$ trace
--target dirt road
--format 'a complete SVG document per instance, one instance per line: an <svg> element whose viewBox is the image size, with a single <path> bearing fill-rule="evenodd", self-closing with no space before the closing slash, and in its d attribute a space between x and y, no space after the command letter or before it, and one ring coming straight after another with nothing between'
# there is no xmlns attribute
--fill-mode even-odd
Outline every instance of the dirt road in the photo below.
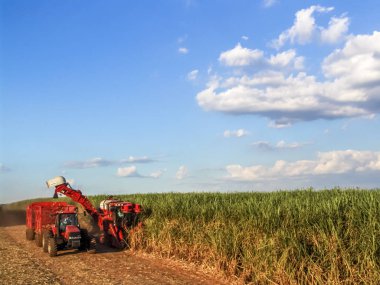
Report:
<svg viewBox="0 0 380 285"><path fill-rule="evenodd" d="M37 247L34 242L25 240L25 225L0 225L0 253L1 257L0 268L0 284L116 284L213 284L228 284L221 280L202 272L198 272L192 267L188 267L178 262L140 255L134 255L127 251L117 251L101 245L97 254L93 255L74 250L59 252L58 257L50 258L47 253L43 253L42 248Z"/></svg>

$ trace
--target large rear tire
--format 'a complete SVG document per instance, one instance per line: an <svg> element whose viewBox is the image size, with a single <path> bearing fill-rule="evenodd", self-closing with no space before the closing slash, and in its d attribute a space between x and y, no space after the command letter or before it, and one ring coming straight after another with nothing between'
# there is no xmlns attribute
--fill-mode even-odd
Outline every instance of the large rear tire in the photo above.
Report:
<svg viewBox="0 0 380 285"><path fill-rule="evenodd" d="M35 236L35 243L38 247L42 247L42 235L38 233L36 233Z"/></svg>
<svg viewBox="0 0 380 285"><path fill-rule="evenodd" d="M48 252L50 257L54 257L57 256L57 243L55 238L54 237L50 237L52 238L49 238L48 243Z"/></svg>
<svg viewBox="0 0 380 285"><path fill-rule="evenodd" d="M27 228L26 231L26 239L29 240L34 240L35 234L34 235L34 230L29 228Z"/></svg>

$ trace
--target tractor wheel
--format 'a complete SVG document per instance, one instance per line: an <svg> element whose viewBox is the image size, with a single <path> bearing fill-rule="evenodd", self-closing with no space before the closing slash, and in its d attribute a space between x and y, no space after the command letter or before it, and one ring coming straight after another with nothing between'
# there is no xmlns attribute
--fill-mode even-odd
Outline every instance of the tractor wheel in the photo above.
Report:
<svg viewBox="0 0 380 285"><path fill-rule="evenodd" d="M43 232L42 241L42 246L43 252L48 252L48 248L49 238L52 237L52 236L49 231L45 231Z"/></svg>
<svg viewBox="0 0 380 285"><path fill-rule="evenodd" d="M95 237L89 237L87 251L89 254L93 254L96 253L96 241Z"/></svg>
<svg viewBox="0 0 380 285"><path fill-rule="evenodd" d="M35 242L38 247L41 247L42 245L42 235L38 233L36 233L35 236Z"/></svg>
<svg viewBox="0 0 380 285"><path fill-rule="evenodd" d="M49 238L48 243L48 252L50 257L55 257L57 254L57 243L55 238L54 237L50 237L52 238Z"/></svg>
<svg viewBox="0 0 380 285"><path fill-rule="evenodd" d="M29 240L33 240L35 236L34 231L33 229L27 228L26 231L26 239Z"/></svg>

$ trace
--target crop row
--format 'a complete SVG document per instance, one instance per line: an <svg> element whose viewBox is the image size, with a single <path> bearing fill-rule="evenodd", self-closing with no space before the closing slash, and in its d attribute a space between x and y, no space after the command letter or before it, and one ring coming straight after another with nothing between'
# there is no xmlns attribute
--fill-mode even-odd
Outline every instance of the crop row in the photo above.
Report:
<svg viewBox="0 0 380 285"><path fill-rule="evenodd" d="M226 275L233 276L245 282L259 283L304 284L349 283L380 284L380 190L346 190L335 189L320 191L307 190L299 191L285 191L266 193L173 193L129 195L118 196L119 198L143 204L145 210L143 232L132 238L131 246L135 249L151 252L167 257L174 257L223 271ZM94 204L98 204L105 196L90 197Z"/></svg>

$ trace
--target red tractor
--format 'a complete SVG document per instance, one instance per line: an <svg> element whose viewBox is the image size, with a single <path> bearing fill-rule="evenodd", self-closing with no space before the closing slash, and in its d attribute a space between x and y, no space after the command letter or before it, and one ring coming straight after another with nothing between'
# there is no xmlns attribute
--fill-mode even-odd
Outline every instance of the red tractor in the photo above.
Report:
<svg viewBox="0 0 380 285"><path fill-rule="evenodd" d="M141 205L129 202L126 202L111 198L100 202L100 206L97 210L88 199L80 190L74 190L66 181L64 177L58 176L46 182L48 188L55 187L55 192L54 197L58 197L58 192L72 199L73 201L77 202L83 206L88 214L91 215L95 222L99 227L101 231L99 239L100 243L112 246L121 249L127 247L128 236L130 232L141 226L141 222L139 222L139 218L142 211Z"/></svg>
<svg viewBox="0 0 380 285"><path fill-rule="evenodd" d="M96 242L94 237L90 237L86 229L81 229L78 222L77 208L64 202L36 202L28 205L26 213L26 240L34 240L37 246L42 247L44 252L48 252L51 257L56 256L58 250L69 249L73 249L86 250L90 253L95 253L96 249Z"/></svg>

